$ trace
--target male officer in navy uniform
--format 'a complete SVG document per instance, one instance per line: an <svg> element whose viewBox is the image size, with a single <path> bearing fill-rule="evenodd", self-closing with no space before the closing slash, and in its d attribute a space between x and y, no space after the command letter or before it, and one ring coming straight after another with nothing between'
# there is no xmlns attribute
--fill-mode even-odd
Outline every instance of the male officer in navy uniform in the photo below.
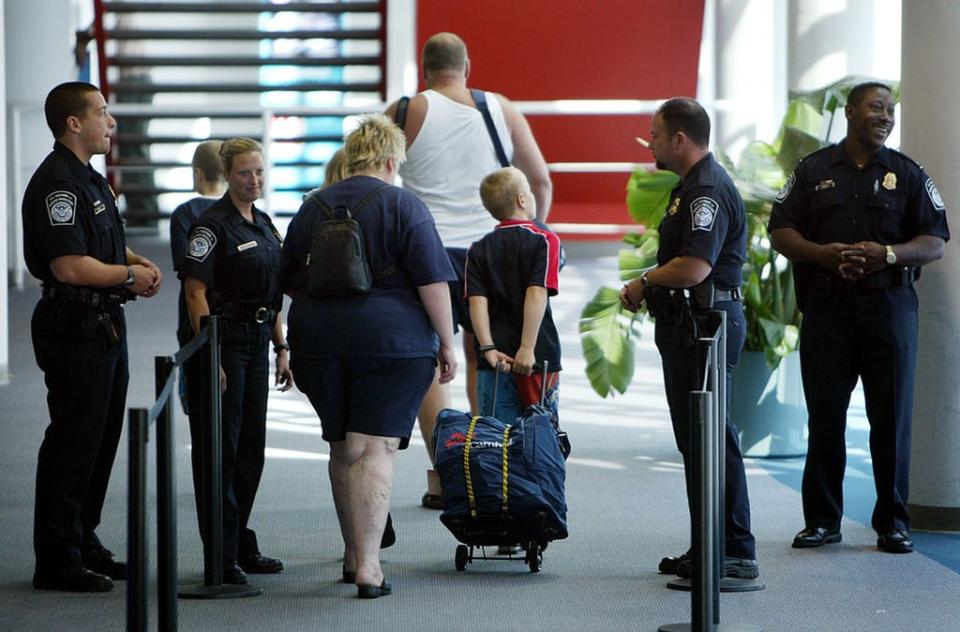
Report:
<svg viewBox="0 0 960 632"><path fill-rule="evenodd" d="M92 156L108 152L115 123L98 88L86 83L72 82L59 85L48 94L44 114L57 143L29 181L22 206L26 263L31 273L43 283L43 292L32 317L32 337L37 363L45 375L50 422L38 455L34 534L36 565L33 583L36 588L83 592L111 591L113 579L125 579L127 565L116 561L95 535L122 427L128 379L126 328L122 304L134 295L152 297L160 289L161 275L156 265L126 248L125 236L113 193L105 179L88 164Z"/></svg>
<svg viewBox="0 0 960 632"><path fill-rule="evenodd" d="M650 146L658 168L674 172L682 179L671 194L668 210L659 227L660 241L656 266L623 288L620 300L627 309L635 310L644 299L656 319L655 341L662 358L666 394L677 445L684 462L688 503L692 503L694 473L690 470L690 392L701 388L704 359L694 346L691 324L701 319L708 309L723 309L727 314L726 392L729 399L731 377L744 343L746 326L739 291L746 252L746 219L743 201L727 173L721 168L708 149L711 122L703 107L691 98L673 98L661 105L652 121ZM725 496L726 500L724 577L753 580L759 576L754 537L750 530L750 513L747 486L737 430L727 417L726 424ZM690 577L689 552L676 557L665 557L660 564L660 572Z"/></svg>
<svg viewBox="0 0 960 632"><path fill-rule="evenodd" d="M894 101L889 87L879 83L863 83L851 89L845 111L849 129L844 140L807 156L797 167L778 196L769 224L773 246L793 262L798 304L803 313L800 340L802 374L809 419L808 451L802 485L805 528L793 539L794 548L810 548L841 541L842 487L846 456L844 435L850 394L860 377L864 388L877 500L871 522L878 535L877 547L892 554L912 552L907 506L912 406L917 347L917 296L912 286L921 266L940 258L949 235L943 201L934 183L912 159L883 145L894 125Z"/></svg>

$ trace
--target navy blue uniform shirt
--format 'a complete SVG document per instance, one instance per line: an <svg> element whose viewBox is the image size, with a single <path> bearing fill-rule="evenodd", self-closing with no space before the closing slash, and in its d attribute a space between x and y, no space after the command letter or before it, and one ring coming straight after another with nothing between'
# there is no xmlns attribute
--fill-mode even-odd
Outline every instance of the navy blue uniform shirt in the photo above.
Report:
<svg viewBox="0 0 960 632"><path fill-rule="evenodd" d="M192 277L202 281L207 287L211 311L216 313L218 306L226 302L279 309L282 299L279 284L279 268L281 239L268 215L253 207L253 222L248 222L240 213L227 193L202 214L191 230L186 254L180 267L179 276L181 280Z"/></svg>
<svg viewBox="0 0 960 632"><path fill-rule="evenodd" d="M467 298L474 296L487 297L489 319L492 338L500 351L512 355L519 349L522 336L525 297L528 286L545 287L550 297L558 294L558 281L560 242L555 234L531 221L510 220L501 223L491 232L472 244L467 254L465 290ZM561 350L559 338L548 299L533 355L538 362L549 361L549 371L560 371ZM493 370L482 355L478 353L478 369Z"/></svg>
<svg viewBox="0 0 960 632"><path fill-rule="evenodd" d="M189 239L189 235L193 225L200 217L218 198L201 197L191 199L178 206L171 215L170 224L170 241L173 266L174 271L179 273L183 261L186 255ZM185 292L182 282L178 300L178 331L184 330L190 326L188 313L185 301Z"/></svg>
<svg viewBox="0 0 960 632"><path fill-rule="evenodd" d="M727 172L717 162L709 152L705 157L695 164L672 192L666 213L659 226L660 239L657 261L660 266L679 256L693 256L706 260L713 268L708 276L720 290L740 287L746 252L746 219L743 201Z"/></svg>
<svg viewBox="0 0 960 632"><path fill-rule="evenodd" d="M290 223L283 248L281 280L283 289L293 297L288 320L290 343L295 357L431 357L437 354L439 342L417 293L417 287L456 279L429 210L413 193L390 185L372 197L355 217L362 231L368 261L375 276L394 266L398 271L376 280L369 293L341 297L315 298L308 296L303 286L313 233L325 216L318 206L308 198ZM331 210L341 204L350 209L373 189L383 184L382 180L367 176L354 176L316 193Z"/></svg>
<svg viewBox="0 0 960 632"><path fill-rule="evenodd" d="M877 151L860 170L846 154L842 142L812 153L800 162L778 195L769 222L769 229L794 228L807 240L820 244L839 242L852 244L861 241L872 241L883 245L903 243L918 235L930 235L949 240L944 204L934 183L917 163L898 151L884 147ZM797 262L794 267L798 298L802 307L807 298L829 296L837 292L856 292L862 289L889 285L889 270L883 269L858 282L847 281L815 264Z"/></svg>
<svg viewBox="0 0 960 632"><path fill-rule="evenodd" d="M74 153L61 143L56 142L52 151L39 166L26 188L22 209L24 232L24 253L27 266L32 275L46 284L57 282L49 266L52 259L71 255L90 256L106 264L126 264L126 243L122 223L113 193L106 179L89 165L84 165Z"/></svg>

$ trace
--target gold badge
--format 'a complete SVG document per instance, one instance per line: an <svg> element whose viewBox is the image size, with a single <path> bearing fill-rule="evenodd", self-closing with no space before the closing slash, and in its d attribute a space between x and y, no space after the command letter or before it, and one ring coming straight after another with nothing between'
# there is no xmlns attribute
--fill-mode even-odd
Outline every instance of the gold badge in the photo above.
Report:
<svg viewBox="0 0 960 632"><path fill-rule="evenodd" d="M671 216L676 214L679 208L680 199L679 197L674 199L673 203L672 203L667 212Z"/></svg>
<svg viewBox="0 0 960 632"><path fill-rule="evenodd" d="M888 172L884 177L882 182L882 186L886 189L891 191L895 189L897 185L897 179L896 174L892 172Z"/></svg>

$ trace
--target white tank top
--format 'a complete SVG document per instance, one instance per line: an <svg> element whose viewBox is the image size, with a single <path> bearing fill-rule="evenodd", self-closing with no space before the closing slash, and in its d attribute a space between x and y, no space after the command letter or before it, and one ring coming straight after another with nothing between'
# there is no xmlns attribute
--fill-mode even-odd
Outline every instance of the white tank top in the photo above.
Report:
<svg viewBox="0 0 960 632"><path fill-rule="evenodd" d="M497 223L483 207L479 194L479 184L485 176L501 167L481 113L476 108L456 102L433 90L422 92L427 100L427 110L423 124L414 141L407 151L407 161L399 168L404 187L417 195L431 211L441 238L447 247L466 247L493 229ZM498 97L487 91L487 103L496 129L508 160L512 160L513 146Z"/></svg>

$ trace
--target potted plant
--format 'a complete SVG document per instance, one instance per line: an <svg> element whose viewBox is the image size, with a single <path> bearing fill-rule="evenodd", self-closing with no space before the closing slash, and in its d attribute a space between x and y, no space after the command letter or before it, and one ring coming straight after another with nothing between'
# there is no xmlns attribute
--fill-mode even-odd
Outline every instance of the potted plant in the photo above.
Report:
<svg viewBox="0 0 960 632"><path fill-rule="evenodd" d="M726 167L745 201L748 224L747 256L743 271L744 304L747 327L744 351L734 377L731 415L741 429L742 448L747 456L790 456L804 453L806 445L804 434L806 416L796 350L799 336L800 313L796 304L790 261L771 248L766 228L772 205L781 186L802 157L828 144L837 114L842 112L850 89L865 79L849 77L817 91L792 93L779 135L773 143L755 142L746 147L736 165L719 149L714 155ZM632 379L634 366L633 337L638 335L634 322L647 317L643 310L634 315L620 307L617 289L601 287L582 311L579 326L588 379L595 391L603 397L625 392ZM620 280L627 282L639 276L644 269L655 265L659 236L654 227L658 226L678 178L674 173L637 169L628 180L626 202L632 218L644 228L623 238L628 247L619 252Z"/></svg>

